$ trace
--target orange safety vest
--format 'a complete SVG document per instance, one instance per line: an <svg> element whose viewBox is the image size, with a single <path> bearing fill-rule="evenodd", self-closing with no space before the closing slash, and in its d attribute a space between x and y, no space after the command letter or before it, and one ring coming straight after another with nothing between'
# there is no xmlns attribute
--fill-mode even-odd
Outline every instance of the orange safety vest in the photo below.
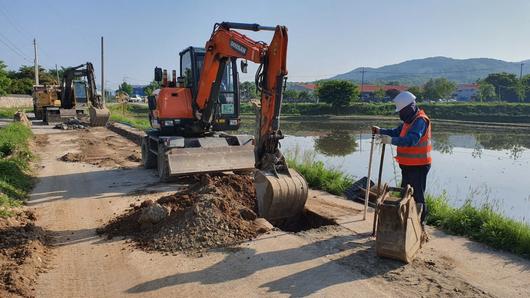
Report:
<svg viewBox="0 0 530 298"><path fill-rule="evenodd" d="M420 139L417 145L408 147L404 147L398 146L397 151L396 160L400 165L413 166L426 165L431 164L432 160L431 155L432 148L431 139L431 129L430 120L423 110L420 109L415 118L410 124L404 123L400 133L400 137L404 137L407 135L408 131L413 124L417 119L421 118L425 120L427 125L426 130L424 134Z"/></svg>

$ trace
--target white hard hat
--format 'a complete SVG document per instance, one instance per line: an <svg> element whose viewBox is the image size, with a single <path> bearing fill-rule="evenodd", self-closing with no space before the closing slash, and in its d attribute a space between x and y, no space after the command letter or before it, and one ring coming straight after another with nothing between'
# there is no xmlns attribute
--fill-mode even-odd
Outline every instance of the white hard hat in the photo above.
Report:
<svg viewBox="0 0 530 298"><path fill-rule="evenodd" d="M415 102L416 96L410 92L408 91L402 91L393 99L396 106L396 112L398 112L405 107L414 102Z"/></svg>

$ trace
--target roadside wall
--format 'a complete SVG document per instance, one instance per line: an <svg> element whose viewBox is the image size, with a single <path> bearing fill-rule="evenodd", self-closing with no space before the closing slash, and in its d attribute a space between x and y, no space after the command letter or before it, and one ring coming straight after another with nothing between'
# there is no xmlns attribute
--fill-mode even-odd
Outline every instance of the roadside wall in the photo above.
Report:
<svg viewBox="0 0 530 298"><path fill-rule="evenodd" d="M28 95L6 95L8 96L4 96L0 97L0 107L5 108L32 107L32 97Z"/></svg>
<svg viewBox="0 0 530 298"><path fill-rule="evenodd" d="M141 145L143 137L145 136L145 132L134 128L124 124L118 123L110 123L107 127L107 128L116 133L124 137L137 144L137 145Z"/></svg>

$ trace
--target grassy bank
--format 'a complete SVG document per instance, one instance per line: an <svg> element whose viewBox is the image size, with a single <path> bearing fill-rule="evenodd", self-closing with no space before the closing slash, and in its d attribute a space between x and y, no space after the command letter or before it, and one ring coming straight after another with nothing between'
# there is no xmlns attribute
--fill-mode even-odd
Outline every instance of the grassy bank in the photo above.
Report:
<svg viewBox="0 0 530 298"><path fill-rule="evenodd" d="M530 104L526 103L517 103L496 102L492 103L419 103L420 107L424 109L431 118L436 119L495 122L520 123L530 123ZM356 103L338 110L332 108L331 105L323 103L287 103L282 106L282 114L287 115L350 115L395 116L395 107L393 103ZM247 114L254 114L253 109L250 105L245 103L241 108L242 113Z"/></svg>
<svg viewBox="0 0 530 298"><path fill-rule="evenodd" d="M478 207L473 206L470 201L458 208L450 206L445 196L434 197L428 196L427 201L429 208L428 224L436 227L450 234L465 236L475 241L525 257L530 259L530 225L511 219L497 212L489 204ZM354 179L337 169L326 168L323 163L314 159L314 154L304 154L300 159L299 152L286 154L289 166L299 171L305 178L311 188L320 189L338 195L342 195L345 189L351 185Z"/></svg>
<svg viewBox="0 0 530 298"><path fill-rule="evenodd" d="M112 104L108 106L108 107L111 112L110 120L114 121L128 124L136 128L141 129L146 129L150 127L150 124L148 118L148 108L146 105L130 104L124 104L126 105L118 104Z"/></svg>
<svg viewBox="0 0 530 298"><path fill-rule="evenodd" d="M0 118L4 118L13 119L14 114L18 111L19 111L23 110L27 112L31 112L32 110L32 108L31 107L23 108L5 107L0 107Z"/></svg>
<svg viewBox="0 0 530 298"><path fill-rule="evenodd" d="M469 200L462 207L456 208L450 206L447 200L444 196L434 197L430 196L426 199L429 207L429 215L427 219L428 224L435 226L451 234L465 236L478 242L484 243L492 247L514 253L530 259L530 225L511 219L495 211L491 206L486 204L480 207L474 207Z"/></svg>
<svg viewBox="0 0 530 298"><path fill-rule="evenodd" d="M346 188L350 186L354 181L353 177L346 175L338 169L334 169L326 168L323 162L314 160L314 153L306 152L300 157L298 151L291 154L287 152L286 156L289 167L296 169L306 180L310 188L323 190L336 195L342 195Z"/></svg>
<svg viewBox="0 0 530 298"><path fill-rule="evenodd" d="M29 141L32 136L31 130L19 123L13 123L0 130L0 216L5 217L11 215L11 208L20 205L23 200L27 198L28 192L32 186L32 179L29 173L29 166L32 156L28 146Z"/></svg>

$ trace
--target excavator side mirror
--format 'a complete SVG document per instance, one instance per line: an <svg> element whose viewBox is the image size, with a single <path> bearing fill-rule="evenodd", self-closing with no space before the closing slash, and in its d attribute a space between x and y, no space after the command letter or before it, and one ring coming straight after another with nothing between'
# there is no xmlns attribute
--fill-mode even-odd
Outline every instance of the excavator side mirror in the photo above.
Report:
<svg viewBox="0 0 530 298"><path fill-rule="evenodd" d="M248 64L247 60L241 60L240 62L241 72L243 73L247 73Z"/></svg>
<svg viewBox="0 0 530 298"><path fill-rule="evenodd" d="M155 67L154 72L154 80L157 82L161 82L162 80L162 69L158 67Z"/></svg>

